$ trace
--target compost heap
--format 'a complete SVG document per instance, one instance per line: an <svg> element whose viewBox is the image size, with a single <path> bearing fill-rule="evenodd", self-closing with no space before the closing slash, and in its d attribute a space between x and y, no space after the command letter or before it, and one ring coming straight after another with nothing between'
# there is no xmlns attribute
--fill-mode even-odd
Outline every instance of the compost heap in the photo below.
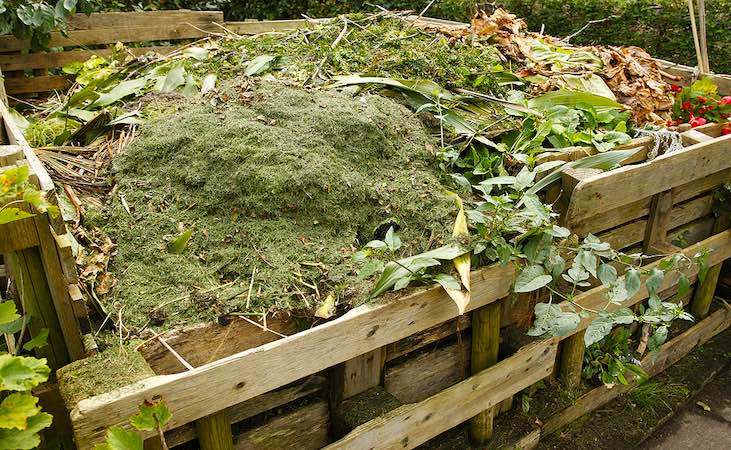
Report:
<svg viewBox="0 0 731 450"><path fill-rule="evenodd" d="M212 319L241 310L259 314L272 310L306 311L308 317L328 296L344 307L365 301L370 284L356 278L352 253L371 239L382 237L391 226L399 230L404 253L415 254L442 243L451 230L453 203L445 193L433 157L432 139L421 123L404 106L380 96L353 97L330 91L309 92L275 83L239 81L225 94L230 101L217 108L199 101L164 102L151 107L164 112L148 122L135 142L114 159L118 191L98 217L90 213L86 224L97 225L119 245L109 268L119 279L104 303L123 310L127 328ZM187 231L193 235L185 244Z"/></svg>

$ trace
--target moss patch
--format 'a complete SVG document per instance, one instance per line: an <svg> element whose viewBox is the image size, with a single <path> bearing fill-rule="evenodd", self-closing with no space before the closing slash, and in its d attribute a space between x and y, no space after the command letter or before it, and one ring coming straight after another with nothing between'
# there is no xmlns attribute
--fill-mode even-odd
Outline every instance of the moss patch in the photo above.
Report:
<svg viewBox="0 0 731 450"><path fill-rule="evenodd" d="M66 405L72 407L80 401L139 381L155 375L140 353L133 350L132 343L128 346L110 348L94 356L73 362L57 371L57 375L60 393Z"/></svg>
<svg viewBox="0 0 731 450"><path fill-rule="evenodd" d="M444 243L450 235L454 206L446 194L432 152L434 139L408 109L385 97L365 95L356 98L330 91L309 92L271 82L247 88L245 82L236 82L224 94L228 100L221 108L195 101L156 107L157 111L178 109L168 114L160 114L146 124L137 140L114 160L118 190L104 210L87 216L88 224L96 224L119 245L110 267L120 282L104 301L112 312L122 308L126 327L139 327L153 319L152 325L169 326L185 322L210 320L233 312L255 314L275 310L304 310L309 315L330 292L336 295L340 305L354 306L366 300L373 281L356 279L359 264L352 262L352 253L371 239L382 238L390 225L398 229L404 244L402 254L414 254ZM192 230L192 238L182 254L168 254L165 243L183 230Z"/></svg>

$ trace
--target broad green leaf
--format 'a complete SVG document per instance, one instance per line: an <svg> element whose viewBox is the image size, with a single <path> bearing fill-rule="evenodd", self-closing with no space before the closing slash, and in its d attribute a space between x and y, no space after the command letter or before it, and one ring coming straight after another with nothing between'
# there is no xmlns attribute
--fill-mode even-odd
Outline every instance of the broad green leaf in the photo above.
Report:
<svg viewBox="0 0 731 450"><path fill-rule="evenodd" d="M659 326L648 340L648 350L653 353L659 351L663 344L666 342L668 334L668 326Z"/></svg>
<svg viewBox="0 0 731 450"><path fill-rule="evenodd" d="M596 278L597 276L597 258L592 252L582 249L580 249L575 259L575 263L579 264L589 273Z"/></svg>
<svg viewBox="0 0 731 450"><path fill-rule="evenodd" d="M357 275L357 281L363 281L384 268L384 263L381 261L376 259L372 259L365 264L359 271Z"/></svg>
<svg viewBox="0 0 731 450"><path fill-rule="evenodd" d="M17 312L16 306L13 301L5 301L0 304L0 325L9 323L15 321L21 317Z"/></svg>
<svg viewBox="0 0 731 450"><path fill-rule="evenodd" d="M635 320L635 314L631 309L627 308L621 308L611 313L610 316L614 324L632 324Z"/></svg>
<svg viewBox="0 0 731 450"><path fill-rule="evenodd" d="M3 324L0 325L0 334L14 334L21 330L23 326L25 319L24 317L20 317L20 318L14 321Z"/></svg>
<svg viewBox="0 0 731 450"><path fill-rule="evenodd" d="M381 276L374 287L370 297L377 297L392 288L398 280L408 276L412 273L430 266L424 264L436 260L452 260L456 257L466 253L468 251L457 245L448 245L417 255L400 260L398 264L391 262L387 263Z"/></svg>
<svg viewBox="0 0 731 450"><path fill-rule="evenodd" d="M681 273L679 277L678 284L678 290L677 295L678 297L682 297L686 295L689 291L690 289L690 281L687 276L683 273Z"/></svg>
<svg viewBox="0 0 731 450"><path fill-rule="evenodd" d="M39 333L23 345L23 349L26 351L30 351L36 348L44 347L47 343L49 332L48 328L42 328Z"/></svg>
<svg viewBox="0 0 731 450"><path fill-rule="evenodd" d="M614 323L611 317L599 317L592 321L587 328L584 335L584 342L586 347L598 342L608 335L611 331Z"/></svg>
<svg viewBox="0 0 731 450"><path fill-rule="evenodd" d="M630 268L626 273L624 278L625 284L624 282L627 295L627 299L633 297L640 289L640 275L638 270L634 268Z"/></svg>
<svg viewBox="0 0 731 450"><path fill-rule="evenodd" d="M396 291L403 289L407 287L411 281L411 276L407 276L402 278L398 279L394 285L393 290Z"/></svg>
<svg viewBox="0 0 731 450"><path fill-rule="evenodd" d="M7 354L0 354L0 390L27 391L37 386L48 379L50 372L45 359L39 359L32 357L14 356Z"/></svg>
<svg viewBox="0 0 731 450"><path fill-rule="evenodd" d="M215 89L217 78L216 74L211 73L206 75L203 79L201 85L201 93L204 94Z"/></svg>
<svg viewBox="0 0 731 450"><path fill-rule="evenodd" d="M594 168L604 170L609 170L614 168L619 165L622 161L632 156L641 150L641 146L637 148L622 150L615 150L586 157L576 161L568 162L539 181L527 190L525 194L535 194L561 178L563 171L567 168Z"/></svg>
<svg viewBox="0 0 731 450"><path fill-rule="evenodd" d="M385 241L377 240L372 240L365 245L366 248L380 249L387 248L388 246Z"/></svg>
<svg viewBox="0 0 731 450"><path fill-rule="evenodd" d="M129 418L130 422L136 429L149 431L156 430L158 425L163 428L172 416L165 402L161 400L156 402L149 402L147 401L139 406L139 413L136 415ZM328 297L333 296L331 293Z"/></svg>
<svg viewBox="0 0 731 450"><path fill-rule="evenodd" d="M612 285L616 282L617 278L617 271L612 265L608 264L600 264L597 270L597 277L601 282L603 286L608 287Z"/></svg>
<svg viewBox="0 0 731 450"><path fill-rule="evenodd" d="M552 276L545 273L545 270L542 266L536 265L525 267L516 278L514 291L519 293L524 292L531 292L539 289L549 284L552 280Z"/></svg>
<svg viewBox="0 0 731 450"><path fill-rule="evenodd" d="M144 78L137 78L135 79L123 81L118 84L108 92L102 93L92 105L94 107L102 107L110 105L128 96L139 94L146 84L147 80Z"/></svg>
<svg viewBox="0 0 731 450"><path fill-rule="evenodd" d="M592 107L597 112L603 112L611 110L621 110L625 107L610 98L586 92L563 90L553 91L534 98L528 101L528 107L536 109L545 110L555 106L560 105L573 109L580 109L584 105Z"/></svg>
<svg viewBox="0 0 731 450"><path fill-rule="evenodd" d="M175 254L181 254L186 248L191 238L192 234L192 230L188 229L179 234L177 237L171 240L167 244L167 249L168 253Z"/></svg>
<svg viewBox="0 0 731 450"><path fill-rule="evenodd" d="M653 294L657 293L662 284L664 277L664 272L657 268L653 268L650 275L646 281L646 285L649 293Z"/></svg>
<svg viewBox="0 0 731 450"><path fill-rule="evenodd" d="M559 305L544 303L539 303L534 306L535 319L531 328L527 333L530 336L545 336L550 337L563 336L568 334L575 329L580 321L580 317L576 313L563 311Z"/></svg>
<svg viewBox="0 0 731 450"><path fill-rule="evenodd" d="M0 428L16 428L20 430L25 430L28 424L28 419L36 415L41 412L40 408L37 406L38 398L26 392L20 393L13 393L6 397L0 405Z"/></svg>
<svg viewBox="0 0 731 450"><path fill-rule="evenodd" d="M446 290L461 290L461 285L459 281L454 277L452 275L440 273L435 276L434 280L442 286Z"/></svg>
<svg viewBox="0 0 731 450"><path fill-rule="evenodd" d="M133 431L127 431L118 427L110 427L106 433L106 442L102 444L97 444L95 448L97 450L143 450L143 439L139 434Z"/></svg>
<svg viewBox="0 0 731 450"><path fill-rule="evenodd" d="M43 412L31 417L27 419L27 427L25 430L11 429L4 429L0 428L0 450L20 450L33 449L39 446L40 442L39 432L44 429L50 426L52 422L52 415ZM143 449L140 445L139 450Z"/></svg>
<svg viewBox="0 0 731 450"><path fill-rule="evenodd" d="M157 83L155 87L159 91L165 93L174 91L179 87L185 83L185 76L186 72L184 67L179 64L169 70L162 81Z"/></svg>
<svg viewBox="0 0 731 450"><path fill-rule="evenodd" d="M267 55L261 55L248 62L244 71L244 76L252 76L257 75L266 71L271 67L277 56Z"/></svg>
<svg viewBox="0 0 731 450"><path fill-rule="evenodd" d="M384 239L385 244L387 245L390 251L394 252L400 248L402 244L401 240L395 232L392 225L388 230Z"/></svg>

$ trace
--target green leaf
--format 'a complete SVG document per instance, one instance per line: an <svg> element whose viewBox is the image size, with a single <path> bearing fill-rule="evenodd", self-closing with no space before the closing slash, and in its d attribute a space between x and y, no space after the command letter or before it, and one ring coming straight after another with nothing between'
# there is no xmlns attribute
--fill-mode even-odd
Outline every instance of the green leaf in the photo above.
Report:
<svg viewBox="0 0 731 450"><path fill-rule="evenodd" d="M26 351L30 351L36 348L44 347L47 343L49 332L48 328L43 328L39 333L23 345L23 349Z"/></svg>
<svg viewBox="0 0 731 450"><path fill-rule="evenodd" d="M653 268L650 275L646 280L646 284L648 291L651 295L656 294L658 290L661 286L664 278L664 272L657 268Z"/></svg>
<svg viewBox="0 0 731 450"><path fill-rule="evenodd" d="M461 285L459 281L453 276L448 274L440 273L435 276L434 280L447 290L461 290Z"/></svg>
<svg viewBox="0 0 731 450"><path fill-rule="evenodd" d="M552 280L552 276L545 273L545 269L541 266L537 265L531 265L522 270L516 279L514 291L519 293L524 292L529 292L537 290L549 284Z"/></svg>
<svg viewBox="0 0 731 450"><path fill-rule="evenodd" d="M14 356L7 354L2 354L0 357L0 390L26 391L31 389L46 381L50 373L50 369L46 364L46 360L32 357Z"/></svg>
<svg viewBox="0 0 731 450"><path fill-rule="evenodd" d="M598 260L596 256L591 252L583 249L580 249L575 259L575 263L579 264L589 273L596 278L597 276L597 266Z"/></svg>
<svg viewBox="0 0 731 450"><path fill-rule="evenodd" d="M636 318L634 313L631 309L627 308L620 308L615 311L609 316L612 320L614 324L630 324L634 322Z"/></svg>
<svg viewBox="0 0 731 450"><path fill-rule="evenodd" d="M604 170L609 170L614 168L626 159L632 156L642 149L640 147L631 149L611 151L590 156L574 161L567 163L540 180L526 191L526 194L535 194L561 178L563 171L568 168L594 168Z"/></svg>
<svg viewBox="0 0 731 450"><path fill-rule="evenodd" d="M147 80L143 77L130 80L122 81L109 91L100 95L92 105L94 107L102 107L110 105L128 96L139 94L146 84Z"/></svg>
<svg viewBox="0 0 731 450"><path fill-rule="evenodd" d="M42 430L50 426L52 422L52 415L43 412L31 417L27 419L27 426L25 430L11 429L4 429L0 428L0 450L20 450L33 449L39 446L40 442L40 437L38 433Z"/></svg>
<svg viewBox="0 0 731 450"><path fill-rule="evenodd" d="M244 76L250 76L257 75L266 71L271 67L277 56L267 55L261 55L248 62L244 71Z"/></svg>
<svg viewBox="0 0 731 450"><path fill-rule="evenodd" d="M156 86L155 86L157 90L164 93L176 91L175 90L179 87L185 83L185 68L180 64L179 64L169 70L167 74L164 78L162 82L158 82Z"/></svg>
<svg viewBox="0 0 731 450"><path fill-rule="evenodd" d="M590 106L598 113L614 110L620 110L624 109L622 105L615 101L609 98L587 92L572 91L561 89L563 90L553 91L534 98L528 101L528 107L536 109L545 110L558 105L565 106L572 109L582 109L582 106Z"/></svg>
<svg viewBox="0 0 731 450"><path fill-rule="evenodd" d="M662 346L662 344L666 342L668 334L668 326L659 326L648 340L648 350L653 353L659 351Z"/></svg>
<svg viewBox="0 0 731 450"><path fill-rule="evenodd" d="M416 272L432 265L438 265L438 260L451 260L468 252L468 251L457 245L447 245L427 252L400 260L398 264L394 262L387 263L381 276L374 287L371 293L371 297L375 298L392 288L401 279L409 276L412 272Z"/></svg>
<svg viewBox="0 0 731 450"><path fill-rule="evenodd" d="M586 347L598 342L608 335L611 331L614 323L611 317L598 317L589 324L584 335L584 342Z"/></svg>
<svg viewBox="0 0 731 450"><path fill-rule="evenodd" d="M167 244L167 249L168 253L173 254L182 254L187 247L192 235L192 230L188 229L179 234L177 237L171 240Z"/></svg>
<svg viewBox="0 0 731 450"><path fill-rule="evenodd" d="M16 306L13 301L6 301L1 303L0 304L0 325L5 324L16 321L21 317L17 312Z"/></svg>
<svg viewBox="0 0 731 450"><path fill-rule="evenodd" d="M106 443L102 444L97 444L95 448L97 450L143 450L143 439L138 433L131 431L127 431L118 427L110 427L106 433Z"/></svg>
<svg viewBox="0 0 731 450"><path fill-rule="evenodd" d="M679 277L678 284L678 289L677 296L680 297L687 295L690 290L690 281L687 276L683 273L681 273Z"/></svg>
<svg viewBox="0 0 731 450"><path fill-rule="evenodd" d="M385 237L384 241L388 247L390 251L394 252L400 248L402 244L400 239L394 231L393 225L388 230Z"/></svg>
<svg viewBox="0 0 731 450"><path fill-rule="evenodd" d="M139 413L136 415L129 418L130 422L136 429L149 431L156 430L158 426L163 427L165 426L172 416L165 402L161 400L156 402L147 402L147 401L139 406Z"/></svg>
<svg viewBox="0 0 731 450"><path fill-rule="evenodd" d="M640 289L640 275L638 269L632 268L626 272L625 277L625 287L627 295L627 299L633 297Z"/></svg>
<svg viewBox="0 0 731 450"><path fill-rule="evenodd" d="M612 265L603 263L604 264L600 264L597 270L597 277L601 282L603 286L608 287L614 284L617 280L617 271Z"/></svg>
<svg viewBox="0 0 731 450"><path fill-rule="evenodd" d="M14 393L5 398L0 405L0 428L16 428L20 430L25 430L28 424L28 419L38 414L42 411L37 405L38 399L29 393L24 392L22 393Z"/></svg>
<svg viewBox="0 0 731 450"><path fill-rule="evenodd" d="M0 210L0 225L8 223L25 218L34 216L26 211L11 207Z"/></svg>
<svg viewBox="0 0 731 450"><path fill-rule="evenodd" d="M199 61L203 61L209 58L209 52L207 49L199 47L188 47L183 50L182 53L185 57L193 58Z"/></svg>
<svg viewBox="0 0 731 450"><path fill-rule="evenodd" d="M384 263L379 260L374 259L367 262L359 271L356 278L358 281L362 281L368 278L374 274L384 269Z"/></svg>
<svg viewBox="0 0 731 450"><path fill-rule="evenodd" d="M566 335L575 330L580 321L580 317L576 314L572 312L564 312L559 305L544 303L539 303L534 306L535 319L532 327L526 332L530 336L544 336L553 337Z"/></svg>

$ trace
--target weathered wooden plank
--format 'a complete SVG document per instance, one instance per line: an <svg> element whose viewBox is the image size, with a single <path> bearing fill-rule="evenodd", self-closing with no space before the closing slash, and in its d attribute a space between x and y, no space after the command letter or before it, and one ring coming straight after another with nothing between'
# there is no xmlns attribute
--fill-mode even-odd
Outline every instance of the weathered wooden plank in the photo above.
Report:
<svg viewBox="0 0 731 450"><path fill-rule="evenodd" d="M230 422L227 410L223 410L216 413L197 420L195 424L196 432L201 450L233 450L233 439Z"/></svg>
<svg viewBox="0 0 731 450"><path fill-rule="evenodd" d="M171 429L279 387L454 318L460 315L456 305L441 287L435 286L391 301L385 300L379 304L361 306L332 321L289 337L213 362L181 374L156 376L119 390L81 401L72 412L77 445L82 449L89 448L103 438L104 430L111 425L127 426L127 417L133 414L144 399L162 397L175 413L167 428ZM507 296L514 277L514 267L496 265L472 272L472 300L468 306L469 311Z"/></svg>
<svg viewBox="0 0 731 450"><path fill-rule="evenodd" d="M221 28L212 24L202 24L195 25L184 23L172 23L159 26L142 26L119 28L109 28L69 31L66 36L59 32L51 32L49 47L76 47L88 45L123 43L147 41L155 41L200 38L208 36L212 32L217 33L221 32ZM31 48L28 40L19 40L12 36L0 36L0 48L8 52Z"/></svg>
<svg viewBox="0 0 731 450"><path fill-rule="evenodd" d="M325 377L315 375L278 390L269 392L228 408L227 413L231 424L235 424L244 420L303 398L321 392L325 388L326 382ZM187 424L164 433L170 448L196 439L196 432L193 424Z"/></svg>
<svg viewBox="0 0 731 450"><path fill-rule="evenodd" d="M700 218L707 216L711 212L712 204L712 195L707 195L676 206L672 210L669 215L668 222L665 226L671 230L688 224ZM628 247L643 241L647 227L647 220L644 219L635 221L598 235L600 239L611 244L613 248L618 249Z"/></svg>
<svg viewBox="0 0 731 450"><path fill-rule="evenodd" d="M428 329L391 344L387 346L386 362L390 361L406 354L459 332L463 332L469 329L471 325L470 315L463 315L458 318L444 323Z"/></svg>
<svg viewBox="0 0 731 450"><path fill-rule="evenodd" d="M53 303L53 307L57 316L71 362L85 357L85 352L79 324L70 298L67 281L61 266L58 253L47 216L46 214L33 216L39 240L39 248L43 268Z"/></svg>
<svg viewBox="0 0 731 450"><path fill-rule="evenodd" d="M557 339L542 341L526 346L514 355L483 371L421 402L402 406L357 428L342 439L325 448L330 449L346 449L350 450L371 449L409 449L414 448L435 436L461 423L480 412L495 406L505 399L549 375L552 369L556 354Z"/></svg>
<svg viewBox="0 0 731 450"><path fill-rule="evenodd" d="M64 90L70 86L71 82L70 78L63 76L50 75L46 76L23 77L11 78L5 79L5 85L7 93L11 95L53 91L56 90Z"/></svg>
<svg viewBox="0 0 731 450"><path fill-rule="evenodd" d="M295 322L286 318L270 318L267 322L267 331L241 318L232 317L230 322L225 325L214 323L199 324L165 333L162 336L166 343L171 346L188 362L195 367L201 366L216 360L271 342L282 338L274 332L286 335L293 335L298 331ZM157 374L172 374L187 371L186 367L157 340L151 340L141 347L139 351Z"/></svg>
<svg viewBox="0 0 731 450"><path fill-rule="evenodd" d="M384 346L347 361L343 365L341 376L343 377L341 399L347 399L380 384L382 378L386 352Z"/></svg>
<svg viewBox="0 0 731 450"><path fill-rule="evenodd" d="M318 401L279 416L263 425L241 434L235 438L234 449L239 450L279 450L289 448L296 448L300 450L314 450L322 448L330 442L328 433L329 425L329 414L327 403L323 401Z"/></svg>
<svg viewBox="0 0 731 450"><path fill-rule="evenodd" d="M7 70L19 70L43 68L58 68L73 62L82 62L87 60L94 56L107 57L113 53L113 49L110 48L106 49L84 50L76 50L57 52L31 53L22 55L12 55L0 54L0 67ZM175 50L179 46L171 45L158 45L160 46L139 47L127 48L128 51L137 56L144 55L151 51L163 55ZM36 78L28 78L32 80Z"/></svg>
<svg viewBox="0 0 731 450"><path fill-rule="evenodd" d="M22 219L0 225L0 236L3 236L0 240L0 254L10 253L15 251L37 246L39 242L33 217L28 217Z"/></svg>
<svg viewBox="0 0 731 450"><path fill-rule="evenodd" d="M259 21L237 21L227 22L223 25L229 30L240 35L251 35L263 33L294 30L306 27L308 24L308 20L298 19L292 20L281 20Z"/></svg>
<svg viewBox="0 0 731 450"><path fill-rule="evenodd" d="M469 361L470 347L469 339L465 339L462 343L452 343L386 368L384 379L384 386L387 391L402 403L412 403L421 401L458 382L465 378L466 370Z"/></svg>
<svg viewBox="0 0 731 450"><path fill-rule="evenodd" d="M8 141L11 144L17 145L22 148L25 158L33 173L38 179L40 190L46 193L53 191L54 187L53 182L38 157L28 144L22 132L17 126L11 116L5 103L0 102L0 116L4 125Z"/></svg>
<svg viewBox="0 0 731 450"><path fill-rule="evenodd" d="M471 355L470 373L474 375L492 366L497 363L500 341L500 326L502 315L502 303L495 302L478 309L472 312ZM486 408L471 418L468 427L470 439L475 445L486 445L492 437L493 429L493 418L499 410L500 404Z"/></svg>
<svg viewBox="0 0 731 450"><path fill-rule="evenodd" d="M15 165L17 161L24 159L24 157L21 146L15 145L0 145L0 167L4 166L8 166Z"/></svg>
<svg viewBox="0 0 731 450"><path fill-rule="evenodd" d="M58 250L61 266L66 279L69 284L74 284L79 282L75 259L73 253L73 247L71 241L67 235L60 235L53 233L53 236Z"/></svg>
<svg viewBox="0 0 731 450"><path fill-rule="evenodd" d="M672 191L668 190L655 195L652 199L643 242L643 251L649 254L656 244L665 242L670 225L673 204Z"/></svg>
<svg viewBox="0 0 731 450"><path fill-rule="evenodd" d="M628 166L612 171L603 173L584 180L574 190L567 213L567 223L569 227L588 219L598 213L630 203L636 199L648 197L656 194L730 168L731 158L726 157L731 147L731 135L694 145L670 154L662 155L650 162L632 166Z"/></svg>
<svg viewBox="0 0 731 450"><path fill-rule="evenodd" d="M711 305L716 289L723 263L719 263L711 267L707 270L704 278L696 287L691 305L691 313L696 319L700 319L706 317L710 309ZM716 218L713 228L713 232L717 233L729 228L729 217L725 215L720 217Z"/></svg>
<svg viewBox="0 0 731 450"><path fill-rule="evenodd" d="M116 28L153 27L157 26L184 23L190 23L195 25L208 24L212 22L223 23L223 13L219 11L164 10L157 11L113 12L104 12L87 14L76 14L67 18L67 26L69 30L83 30L107 28Z"/></svg>
<svg viewBox="0 0 731 450"><path fill-rule="evenodd" d="M691 145L709 141L714 138L695 129L691 129L682 133L682 140L685 145Z"/></svg>

